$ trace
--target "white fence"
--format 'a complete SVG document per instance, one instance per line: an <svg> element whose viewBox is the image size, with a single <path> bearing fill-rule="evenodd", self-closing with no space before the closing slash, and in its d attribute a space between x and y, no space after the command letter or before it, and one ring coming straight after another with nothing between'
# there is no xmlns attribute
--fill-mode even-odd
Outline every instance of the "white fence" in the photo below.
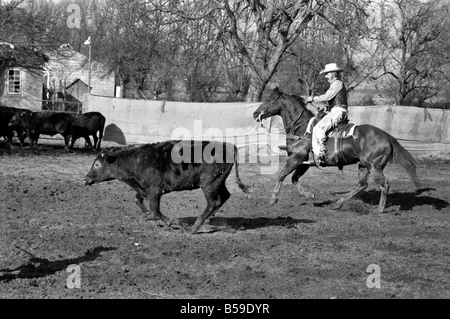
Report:
<svg viewBox="0 0 450 319"><path fill-rule="evenodd" d="M99 111L106 117L105 141L112 141L121 144L149 143L171 139L206 139L217 138L231 142L242 148L251 154L262 153L280 153L278 146L285 144L285 139L283 127L280 117L274 117L265 121L264 126L273 128L270 134L254 120L252 114L261 103L194 103L123 99L86 95L82 112ZM386 131L398 139L401 144L418 158L450 158L450 110L428 109L399 106L349 106L350 121L359 124L372 124Z"/></svg>

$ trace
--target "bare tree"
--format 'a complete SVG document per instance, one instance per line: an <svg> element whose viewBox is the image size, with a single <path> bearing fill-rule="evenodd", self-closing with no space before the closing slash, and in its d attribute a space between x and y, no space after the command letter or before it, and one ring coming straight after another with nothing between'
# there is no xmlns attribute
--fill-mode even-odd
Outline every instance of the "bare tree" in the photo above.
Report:
<svg viewBox="0 0 450 319"><path fill-rule="evenodd" d="M266 86L274 74L287 49L293 44L315 15L323 11L328 1L231 1L225 0L223 5L225 22L222 19L222 24L216 26L221 27L221 38L227 46L239 54L248 69L251 79L246 101L259 101Z"/></svg>
<svg viewBox="0 0 450 319"><path fill-rule="evenodd" d="M287 49L296 41L301 32L316 14L322 11L325 6L330 5L334 1L314 1L308 0L296 1L292 0L286 1L272 1L254 0L232 1L205 0L198 2L202 5L189 8L201 10L186 10L178 5L178 1L169 0L162 5L158 6L158 10L168 13L179 19L188 19L193 20L206 19L217 28L217 39L221 40L224 45L230 53L236 55L246 68L250 78L250 84L245 95L247 101L259 101L266 85L270 81Z"/></svg>
<svg viewBox="0 0 450 319"><path fill-rule="evenodd" d="M27 69L32 72L41 72L44 63L48 60L47 53L58 48L60 44L57 40L60 34L58 25L60 21L60 17L59 13L51 1L42 0L32 1L13 0L5 3L0 3L0 71L13 67L21 67Z"/></svg>
<svg viewBox="0 0 450 319"><path fill-rule="evenodd" d="M92 24L94 31L97 35L94 42L96 46L94 55L99 61L107 64L111 71L115 71L124 95L127 84L132 84L134 89L131 95L136 98L141 98L146 81L154 83L154 95L160 94L163 86L171 76L172 63L176 48L170 35L173 31L174 26L167 24L166 19L159 11L154 10L151 4L141 0L113 0L105 2L99 2L97 6L98 12L94 15Z"/></svg>
<svg viewBox="0 0 450 319"><path fill-rule="evenodd" d="M373 58L377 50L371 43L373 35L373 26L369 23L373 16L371 1L336 1L333 6L328 6L320 13L316 15L302 32L299 38L286 52L285 56L282 60L274 77L274 81L293 93L304 95L322 93L328 88L329 84L319 72L327 63L336 62L343 68L347 90L352 91L367 80L379 66Z"/></svg>
<svg viewBox="0 0 450 319"><path fill-rule="evenodd" d="M375 80L386 77L393 81L397 87L396 100L398 104L402 105L414 103L419 105L426 100L436 95L444 84L450 81L445 71L450 65L450 55L446 48L450 39L449 3L444 1L393 0L380 2L380 24L377 41L381 44L383 50L380 52L379 59L382 71L373 77Z"/></svg>

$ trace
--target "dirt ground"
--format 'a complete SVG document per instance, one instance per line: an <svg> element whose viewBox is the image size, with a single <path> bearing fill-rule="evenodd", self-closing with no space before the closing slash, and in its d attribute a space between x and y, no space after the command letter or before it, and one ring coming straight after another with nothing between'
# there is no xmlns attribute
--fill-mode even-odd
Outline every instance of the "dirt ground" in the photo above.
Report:
<svg viewBox="0 0 450 319"><path fill-rule="evenodd" d="M450 298L450 247L448 243L450 231L450 175L449 162L420 162L418 172L425 186L417 192L402 168L390 164L385 170L391 189L385 214L375 213L380 193L372 180L367 192L337 211L332 210L332 204L356 185L357 167L310 169L301 180L317 194L314 201L300 197L288 177L283 186L279 203L268 207L270 194L275 182L275 174L261 174L262 164L241 163L239 167L241 180L253 188L250 198L237 187L233 172L226 182L232 196L216 215L212 223L219 227L219 231L193 235L146 220L134 202L134 193L130 187L118 181L112 181L87 187L83 185L83 180L95 157L95 153L78 148L73 153L65 153L60 145L42 145L39 156L27 150L8 152L0 142L0 298L54 298L223 299L255 298L259 299L354 298ZM162 198L162 212L191 225L206 205L201 190L166 194ZM381 288L373 287L378 282Z"/></svg>

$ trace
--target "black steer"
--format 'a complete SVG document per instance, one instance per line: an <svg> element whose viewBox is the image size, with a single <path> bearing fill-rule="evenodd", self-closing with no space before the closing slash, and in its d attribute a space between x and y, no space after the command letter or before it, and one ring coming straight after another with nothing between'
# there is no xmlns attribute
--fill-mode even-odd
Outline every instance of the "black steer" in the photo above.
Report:
<svg viewBox="0 0 450 319"><path fill-rule="evenodd" d="M85 178L85 186L110 180L117 179L131 186L136 192L136 202L142 212L151 214L150 219L160 219L167 225L180 225L178 220L169 218L160 212L160 200L163 194L175 191L192 190L202 188L207 202L207 206L203 213L197 218L191 230L193 234L197 232L206 220L210 220L216 211L226 202L230 195L226 187L225 182L234 164L236 175L236 181L241 190L248 192L247 188L241 181L238 174L237 149L234 145L228 143L201 141L168 141L159 143L128 147L112 147L101 152L97 157ZM150 211L144 206L143 198L149 199Z"/></svg>
<svg viewBox="0 0 450 319"><path fill-rule="evenodd" d="M36 150L38 138L40 134L48 135L52 136L60 133L64 138L65 144L65 150L69 151L68 144L73 131L72 116L70 113L56 112L33 112L29 113L25 112L20 112L22 113L15 114L8 125L13 126L19 125L25 129L30 142L31 148Z"/></svg>
<svg viewBox="0 0 450 319"><path fill-rule="evenodd" d="M25 109L21 109L12 107L0 106L0 137L4 137L6 141L9 148L12 149L12 142L15 130L20 142L20 147L23 146L26 135L25 131L20 125L10 126L8 125L11 120L15 114L22 112L32 112Z"/></svg>
<svg viewBox="0 0 450 319"><path fill-rule="evenodd" d="M73 114L73 132L71 144L71 148L73 149L73 146L77 138L84 137L87 144L92 149L92 144L89 136L92 135L94 142L93 148L100 151L104 130L106 118L99 112L88 112L81 114ZM96 136L98 131L98 137Z"/></svg>

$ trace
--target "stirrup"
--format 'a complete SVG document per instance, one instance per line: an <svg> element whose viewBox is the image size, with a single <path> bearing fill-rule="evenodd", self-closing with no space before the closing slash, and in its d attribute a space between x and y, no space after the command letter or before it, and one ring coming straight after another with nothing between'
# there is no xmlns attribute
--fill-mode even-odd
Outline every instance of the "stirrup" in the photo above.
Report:
<svg viewBox="0 0 450 319"><path fill-rule="evenodd" d="M302 164L308 165L311 166L318 166L315 160L315 157L313 153L311 152L310 151L308 158L309 156L309 160L308 161L304 161Z"/></svg>

